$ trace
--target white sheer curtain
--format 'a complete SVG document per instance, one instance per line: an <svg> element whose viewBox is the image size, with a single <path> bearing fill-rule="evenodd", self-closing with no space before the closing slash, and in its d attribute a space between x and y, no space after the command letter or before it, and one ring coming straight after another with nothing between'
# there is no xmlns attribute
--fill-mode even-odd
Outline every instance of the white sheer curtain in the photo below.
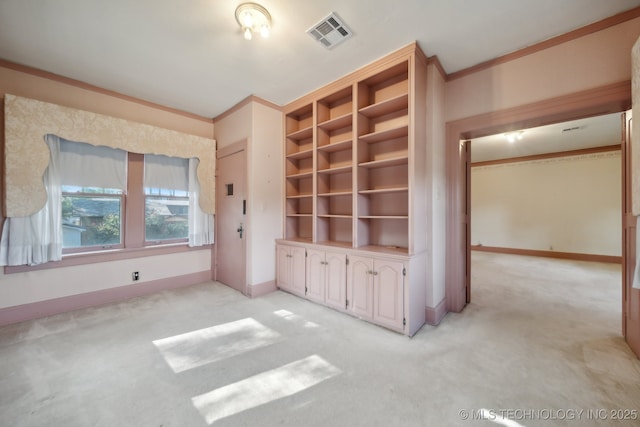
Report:
<svg viewBox="0 0 640 427"><path fill-rule="evenodd" d="M200 188L196 172L200 160L192 157L189 161L189 244L190 247L200 246L214 243L214 220L213 215L204 213L199 206L199 200Z"/></svg>
<svg viewBox="0 0 640 427"><path fill-rule="evenodd" d="M46 135L45 140L50 150L49 166L45 172L43 179L47 194L47 201L44 207L38 212L28 217L7 218L4 222L0 244L0 265L6 266L25 265L35 265L47 262L61 260L62 254L61 200L60 169L59 165L60 145L61 139L54 135Z"/></svg>

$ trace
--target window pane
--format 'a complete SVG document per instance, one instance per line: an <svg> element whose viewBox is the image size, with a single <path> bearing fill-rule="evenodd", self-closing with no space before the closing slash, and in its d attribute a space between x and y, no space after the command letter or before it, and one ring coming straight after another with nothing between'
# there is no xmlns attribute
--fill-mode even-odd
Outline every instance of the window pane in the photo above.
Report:
<svg viewBox="0 0 640 427"><path fill-rule="evenodd" d="M189 202L188 197L175 197L147 196L145 199L145 240L150 241L184 239L188 239L188 224Z"/></svg>
<svg viewBox="0 0 640 427"><path fill-rule="evenodd" d="M170 189L162 188L155 188L145 187L144 190L146 196L159 196L170 197L187 198L188 196L188 191Z"/></svg>
<svg viewBox="0 0 640 427"><path fill-rule="evenodd" d="M116 194L118 195L123 193L122 189L114 188L88 187L74 186L68 185L61 185L61 189L63 193L75 193L98 194Z"/></svg>
<svg viewBox="0 0 640 427"><path fill-rule="evenodd" d="M121 241L121 198L107 195L79 195L63 194L62 202L63 248L70 248L119 245Z"/></svg>

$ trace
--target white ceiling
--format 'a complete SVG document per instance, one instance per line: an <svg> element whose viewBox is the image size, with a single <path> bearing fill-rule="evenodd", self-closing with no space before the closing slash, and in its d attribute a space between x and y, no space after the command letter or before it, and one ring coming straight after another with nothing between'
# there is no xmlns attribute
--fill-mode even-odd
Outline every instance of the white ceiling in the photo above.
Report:
<svg viewBox="0 0 640 427"><path fill-rule="evenodd" d="M514 51L640 5L639 0L256 0L270 11L273 18L271 38L245 41L235 20L234 12L239 0L0 0L0 58L30 66L128 95L207 117L215 117L252 93L281 106L415 40L429 56L437 55L448 74ZM332 50L327 50L306 34L306 30L332 11L336 12L354 32L354 36Z"/></svg>
<svg viewBox="0 0 640 427"><path fill-rule="evenodd" d="M478 138L471 140L471 150L472 162L480 162L500 159L521 157L547 153L568 151L580 149L614 145L621 145L621 113L610 114L522 130L522 139L510 143L504 134L500 134Z"/></svg>

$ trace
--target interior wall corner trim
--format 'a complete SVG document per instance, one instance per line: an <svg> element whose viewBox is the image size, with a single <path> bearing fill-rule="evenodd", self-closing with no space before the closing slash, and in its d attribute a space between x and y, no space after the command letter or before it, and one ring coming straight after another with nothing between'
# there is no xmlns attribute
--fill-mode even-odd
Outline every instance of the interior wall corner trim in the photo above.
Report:
<svg viewBox="0 0 640 427"><path fill-rule="evenodd" d="M634 216L640 216L640 171L640 143L640 36L632 47L632 114L636 117L632 122L632 133L634 137L632 140L632 211Z"/></svg>
<svg viewBox="0 0 640 427"><path fill-rule="evenodd" d="M201 188L200 207L206 213L215 214L215 140L149 125L36 100L5 94L5 208L7 217L23 217L38 212L46 203L46 191L43 184L43 175L48 165L49 151L44 139L45 134L54 134L67 140L105 146L142 154L155 154L185 158L199 158L197 174Z"/></svg>

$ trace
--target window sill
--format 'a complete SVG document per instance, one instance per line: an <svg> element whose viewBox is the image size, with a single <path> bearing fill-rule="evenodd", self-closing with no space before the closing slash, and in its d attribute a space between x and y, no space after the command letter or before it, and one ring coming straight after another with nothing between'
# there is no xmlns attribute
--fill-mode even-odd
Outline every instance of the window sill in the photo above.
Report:
<svg viewBox="0 0 640 427"><path fill-rule="evenodd" d="M193 251L213 249L214 245L208 245L197 247L190 247L184 243L167 244L157 245L136 248L130 248L106 250L82 253L64 254L62 260L50 262L33 266L4 266L4 274L28 272L56 268L67 267L90 264L153 256L160 255L180 253Z"/></svg>

